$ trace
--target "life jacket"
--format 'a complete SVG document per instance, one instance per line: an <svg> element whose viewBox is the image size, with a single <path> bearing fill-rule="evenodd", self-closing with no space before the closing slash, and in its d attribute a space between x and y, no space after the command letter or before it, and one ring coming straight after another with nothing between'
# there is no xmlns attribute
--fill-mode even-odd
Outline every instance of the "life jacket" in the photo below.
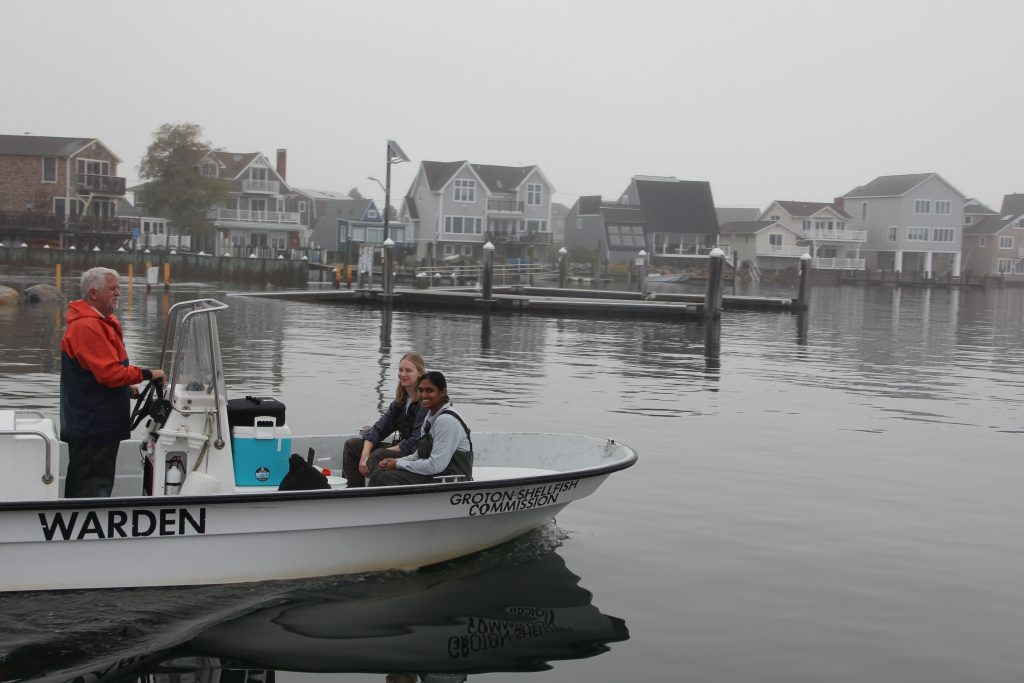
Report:
<svg viewBox="0 0 1024 683"><path fill-rule="evenodd" d="M458 413L447 409L447 405L441 409L444 414L452 416L457 420L465 431L470 447L469 451L457 450L453 453L451 460L446 469L434 476L462 475L468 480L472 480L472 470L474 456L470 429ZM423 427L423 434L418 444L417 453L420 459L430 458L433 446L433 438L431 432L432 422L425 421ZM442 417L439 413L436 419Z"/></svg>
<svg viewBox="0 0 1024 683"><path fill-rule="evenodd" d="M399 436L398 441L409 439L413 434L417 414L419 410L419 401L412 401L406 406L404 406L396 422L396 430Z"/></svg>

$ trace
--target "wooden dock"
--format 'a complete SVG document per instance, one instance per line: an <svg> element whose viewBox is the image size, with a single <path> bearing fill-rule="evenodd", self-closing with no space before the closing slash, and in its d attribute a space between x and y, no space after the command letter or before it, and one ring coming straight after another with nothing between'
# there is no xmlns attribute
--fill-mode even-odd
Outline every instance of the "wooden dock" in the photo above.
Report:
<svg viewBox="0 0 1024 683"><path fill-rule="evenodd" d="M516 312L564 317L638 318L660 320L704 320L704 298L699 295L671 294L658 293L645 296L638 292L579 289L545 288L517 285L493 288L491 301L484 300L480 291L470 287L453 287L421 289L396 289L393 297L387 298L380 289L343 289L261 292L240 292L236 295L333 304L355 304L381 306L389 303L396 308L407 310L452 309L467 311ZM793 299L723 296L723 309L752 309L784 312L797 309Z"/></svg>

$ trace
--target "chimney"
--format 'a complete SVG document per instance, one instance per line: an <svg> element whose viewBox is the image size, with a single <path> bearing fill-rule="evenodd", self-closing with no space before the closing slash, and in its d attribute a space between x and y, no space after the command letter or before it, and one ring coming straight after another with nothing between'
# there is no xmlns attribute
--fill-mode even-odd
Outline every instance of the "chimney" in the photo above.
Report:
<svg viewBox="0 0 1024 683"><path fill-rule="evenodd" d="M840 209L844 209L844 197L840 196L839 197L835 197L833 202L835 206L839 208Z"/></svg>
<svg viewBox="0 0 1024 683"><path fill-rule="evenodd" d="M276 169L279 176L284 180L286 180L287 150L280 147L277 151Z"/></svg>

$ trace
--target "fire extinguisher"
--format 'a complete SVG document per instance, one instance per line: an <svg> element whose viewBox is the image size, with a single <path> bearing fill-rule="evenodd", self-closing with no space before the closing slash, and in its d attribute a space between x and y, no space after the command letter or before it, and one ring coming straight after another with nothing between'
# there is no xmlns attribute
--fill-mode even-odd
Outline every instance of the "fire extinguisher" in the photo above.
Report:
<svg viewBox="0 0 1024 683"><path fill-rule="evenodd" d="M174 455L168 462L168 466L165 475L165 495L178 495L184 478L184 468L180 456Z"/></svg>

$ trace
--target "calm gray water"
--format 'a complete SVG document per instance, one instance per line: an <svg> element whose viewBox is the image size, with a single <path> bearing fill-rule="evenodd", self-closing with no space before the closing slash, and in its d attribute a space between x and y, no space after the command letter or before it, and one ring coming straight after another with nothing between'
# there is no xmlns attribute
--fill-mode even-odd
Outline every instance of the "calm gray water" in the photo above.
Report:
<svg viewBox="0 0 1024 683"><path fill-rule="evenodd" d="M393 390L397 359L412 348L448 375L452 397L474 430L562 431L615 438L639 450L639 465L612 476L595 495L569 507L541 536L430 575L470 601L490 596L508 606L555 599L571 590L517 598L534 585L576 585L600 618L621 620L624 629L603 648L576 641L577 656L530 651L529 637L521 642L522 656L551 661L548 671L469 674L469 680L592 681L1003 681L1024 679L1024 338L1024 292L816 287L806 336L798 334L797 317L770 313L725 313L718 364L703 357L703 328L695 324L493 316L446 313L395 313L383 353L381 311L266 300L206 291L231 305L219 322L230 392L274 394L285 402L294 432L352 431L371 421ZM0 393L4 407L39 408L56 416L61 312L51 307L0 308ZM153 364L162 338L161 317L169 302L197 295L185 288L170 295L123 297L121 310L132 360ZM214 590L175 598L195 610L252 595L244 590ZM278 680L382 681L382 674L279 674ZM31 668L24 656L11 668L11 647L0 646L0 681ZM14 604L6 613L30 615L52 608L41 596ZM486 566L522 564L523 586ZM422 595L416 577L401 577L411 601ZM484 587L459 583L464 573L481 574ZM160 618L146 612L142 633ZM397 660L395 670L413 670L407 660Z"/></svg>

